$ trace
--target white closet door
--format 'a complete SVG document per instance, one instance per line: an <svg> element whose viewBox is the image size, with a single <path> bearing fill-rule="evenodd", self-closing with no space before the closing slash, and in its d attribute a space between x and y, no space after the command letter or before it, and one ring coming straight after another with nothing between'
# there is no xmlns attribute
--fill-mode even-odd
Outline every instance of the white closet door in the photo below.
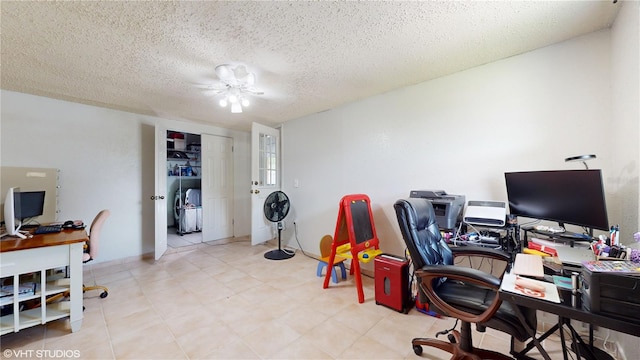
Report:
<svg viewBox="0 0 640 360"><path fill-rule="evenodd" d="M167 251L167 197L166 199L167 185L166 154L166 137L167 135L166 128L156 125L155 130L155 152L156 156L155 163L155 184L154 189L155 193L151 196L151 200L154 201L155 233L155 259L158 260Z"/></svg>
<svg viewBox="0 0 640 360"><path fill-rule="evenodd" d="M233 237L233 163L232 158L233 142L231 138L206 134L202 134L201 140L202 150L202 191L203 241L209 241Z"/></svg>

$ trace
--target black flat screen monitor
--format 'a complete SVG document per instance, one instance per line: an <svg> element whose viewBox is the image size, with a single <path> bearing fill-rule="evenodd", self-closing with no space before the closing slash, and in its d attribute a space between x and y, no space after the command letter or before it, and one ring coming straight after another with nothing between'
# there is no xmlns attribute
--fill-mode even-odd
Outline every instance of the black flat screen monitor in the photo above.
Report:
<svg viewBox="0 0 640 360"><path fill-rule="evenodd" d="M20 202L20 215L19 213L20 220L28 219L43 215L45 195L45 191L31 191L27 192L19 192Z"/></svg>
<svg viewBox="0 0 640 360"><path fill-rule="evenodd" d="M608 231L609 227L602 178L600 170L562 170L554 171L510 172L505 174L507 192L510 214L529 218L553 221L558 222L562 227L566 223L593 229Z"/></svg>

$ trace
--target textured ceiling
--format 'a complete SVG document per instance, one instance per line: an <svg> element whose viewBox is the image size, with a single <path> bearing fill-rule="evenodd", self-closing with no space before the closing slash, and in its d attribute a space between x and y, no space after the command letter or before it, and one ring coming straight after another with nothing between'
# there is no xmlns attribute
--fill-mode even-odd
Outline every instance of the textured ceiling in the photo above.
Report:
<svg viewBox="0 0 640 360"><path fill-rule="evenodd" d="M1 88L9 90L174 119L180 119L248 131L252 121L274 126L288 120L333 108L345 103L425 81L528 51L611 26L620 5L609 1L582 1L526 1L332 2L245 2L139 2L135 1L117 2L1 2ZM214 67L222 63L243 64L256 74L256 86L265 95L252 97L252 105L241 114L231 114L228 108L219 108L215 96L200 87L216 82Z"/></svg>

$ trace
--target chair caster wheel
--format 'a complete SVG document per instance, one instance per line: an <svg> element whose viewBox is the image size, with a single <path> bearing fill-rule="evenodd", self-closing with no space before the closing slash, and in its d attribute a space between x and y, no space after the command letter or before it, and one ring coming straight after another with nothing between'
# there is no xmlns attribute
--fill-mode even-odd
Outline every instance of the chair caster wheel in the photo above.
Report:
<svg viewBox="0 0 640 360"><path fill-rule="evenodd" d="M423 350L422 346L418 345L414 345L413 348L414 353L419 356L422 354Z"/></svg>
<svg viewBox="0 0 640 360"><path fill-rule="evenodd" d="M449 334L448 337L448 341L449 339L450 343L456 343L456 340L454 335L453 334Z"/></svg>
<svg viewBox="0 0 640 360"><path fill-rule="evenodd" d="M103 292L100 294L100 298L105 298L109 295L108 294L105 290L105 292Z"/></svg>

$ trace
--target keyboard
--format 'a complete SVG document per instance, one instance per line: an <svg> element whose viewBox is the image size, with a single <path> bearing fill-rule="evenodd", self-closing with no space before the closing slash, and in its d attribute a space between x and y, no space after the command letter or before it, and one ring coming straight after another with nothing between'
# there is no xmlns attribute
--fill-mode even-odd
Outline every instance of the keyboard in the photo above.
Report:
<svg viewBox="0 0 640 360"><path fill-rule="evenodd" d="M55 225L42 225L38 226L34 232L35 235L42 234L54 233L61 232L62 228L62 224L59 224Z"/></svg>

